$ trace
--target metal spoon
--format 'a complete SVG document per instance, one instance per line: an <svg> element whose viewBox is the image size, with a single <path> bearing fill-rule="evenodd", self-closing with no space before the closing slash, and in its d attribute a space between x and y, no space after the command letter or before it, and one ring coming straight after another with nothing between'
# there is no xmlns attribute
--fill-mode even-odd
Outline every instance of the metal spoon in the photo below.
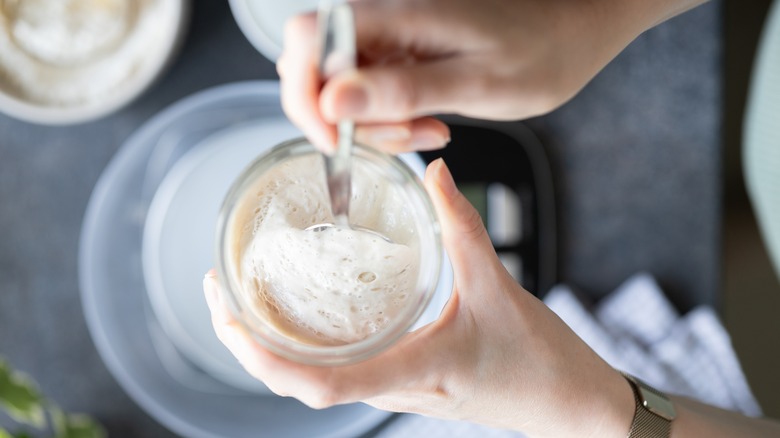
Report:
<svg viewBox="0 0 780 438"><path fill-rule="evenodd" d="M356 68L356 41L354 20L352 10L348 3L333 4L329 1L322 1L319 5L317 18L320 44L319 70L324 81L340 72ZM307 231L319 232L338 227L354 229L371 233L389 242L389 238L376 231L363 227L350 224L348 216L351 193L351 164L354 128L354 122L350 120L340 120L337 125L337 151L332 155L324 154L326 176L334 222L317 224L307 227Z"/></svg>

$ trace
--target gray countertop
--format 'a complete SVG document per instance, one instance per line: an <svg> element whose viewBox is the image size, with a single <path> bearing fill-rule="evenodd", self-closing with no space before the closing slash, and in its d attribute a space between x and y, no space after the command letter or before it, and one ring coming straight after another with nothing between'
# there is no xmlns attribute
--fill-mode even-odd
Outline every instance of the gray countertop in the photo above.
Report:
<svg viewBox="0 0 780 438"><path fill-rule="evenodd" d="M594 298L606 294L635 271L644 270L654 275L682 312L702 303L719 306L721 249L722 161L722 61L721 2L712 1L643 34L597 76L575 99L549 115L529 122L547 147L555 179L559 221L559 277Z"/></svg>
<svg viewBox="0 0 780 438"><path fill-rule="evenodd" d="M652 272L682 311L700 303L719 304L721 204L721 54L720 3L715 0L642 35L573 100L551 114L526 121L546 146L553 170L558 210L559 278L597 299L637 271ZM165 76L136 102L113 115L94 122L68 127L47 127L21 122L0 114L0 279L0 354L14 366L32 375L47 395L69 411L87 412L106 425L112 437L161 437L174 435L143 412L123 391L101 361L87 330L79 298L77 257L81 222L92 190L100 174L127 137L148 118L175 101L204 88L233 81L277 78L273 64L261 56L240 32L225 1L194 0L190 28L180 54ZM0 426L10 421L0 414Z"/></svg>

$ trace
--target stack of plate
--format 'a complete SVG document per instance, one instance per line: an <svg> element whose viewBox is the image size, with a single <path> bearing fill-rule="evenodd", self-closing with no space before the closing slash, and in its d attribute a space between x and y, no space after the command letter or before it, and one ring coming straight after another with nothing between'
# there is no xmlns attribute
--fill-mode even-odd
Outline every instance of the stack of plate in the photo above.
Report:
<svg viewBox="0 0 780 438"><path fill-rule="evenodd" d="M85 314L91 334L104 361L122 386L148 413L175 432L188 437L354 437L364 435L390 417L389 413L359 403L316 411L292 399L275 396L260 382L250 376L214 335L201 285L202 276L214 263L214 238L217 216L223 198L234 178L257 156L280 142L302 135L282 114L277 81L255 81L230 84L203 91L172 105L144 124L121 148L96 185L83 224L80 253L80 281ZM446 259L437 293L418 326L437 319L452 290L452 270ZM400 156L422 177L426 163L417 153Z"/></svg>

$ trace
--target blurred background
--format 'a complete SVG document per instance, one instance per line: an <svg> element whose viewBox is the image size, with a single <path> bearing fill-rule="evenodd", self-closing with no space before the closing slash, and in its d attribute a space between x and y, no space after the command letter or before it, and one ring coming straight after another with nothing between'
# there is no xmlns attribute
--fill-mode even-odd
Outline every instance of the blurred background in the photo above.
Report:
<svg viewBox="0 0 780 438"><path fill-rule="evenodd" d="M775 370L780 369L780 352L773 338L780 330L780 283L759 233L755 218L746 193L742 170L742 149L744 112L756 47L771 0L761 0L748 3L726 0L723 8L724 58L723 70L724 88L722 136L724 161L723 182L723 209L722 298L720 302L724 322L732 337L733 343L755 395L767 415L780 419L780 394L776 391L780 384L780 379Z"/></svg>
<svg viewBox="0 0 780 438"><path fill-rule="evenodd" d="M774 340L780 332L780 287L759 236L742 180L740 157L743 113L754 51L770 1L714 0L642 34L573 100L551 114L523 122L544 147L552 174L556 212L556 281L566 283L596 301L636 272L651 272L681 314L702 303L714 306L722 317L755 395L767 415L780 419L780 350ZM0 356L38 380L41 390L69 411L86 412L105 425L112 437L176 436L130 399L102 362L87 329L79 295L78 252L83 216L96 182L123 142L143 123L176 101L210 87L237 81L278 78L274 65L247 40L226 2L193 0L188 25L178 54L161 78L129 105L96 120L64 126L49 126L0 115L0 279ZM468 161L470 144L446 152ZM0 414L0 427L11 421ZM547 290L540 288L532 291L542 297Z"/></svg>

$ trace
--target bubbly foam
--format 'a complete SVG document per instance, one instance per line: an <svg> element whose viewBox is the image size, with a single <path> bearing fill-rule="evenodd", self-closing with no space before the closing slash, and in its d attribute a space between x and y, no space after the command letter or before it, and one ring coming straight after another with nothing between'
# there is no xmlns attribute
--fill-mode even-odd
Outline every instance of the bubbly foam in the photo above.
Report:
<svg viewBox="0 0 780 438"><path fill-rule="evenodd" d="M402 201L403 195L398 187L376 178L376 171L354 164L351 222L378 231L392 239L392 244L372 234L347 228L332 228L318 232L303 230L313 224L331 221L321 159L317 156L296 157L266 173L241 201L240 213L233 226L239 229L236 246L239 252L240 276L245 300L252 304L252 311L274 325L275 329L288 336L316 344L335 345L356 342L385 329L414 299L419 267L418 243L412 219Z"/></svg>

